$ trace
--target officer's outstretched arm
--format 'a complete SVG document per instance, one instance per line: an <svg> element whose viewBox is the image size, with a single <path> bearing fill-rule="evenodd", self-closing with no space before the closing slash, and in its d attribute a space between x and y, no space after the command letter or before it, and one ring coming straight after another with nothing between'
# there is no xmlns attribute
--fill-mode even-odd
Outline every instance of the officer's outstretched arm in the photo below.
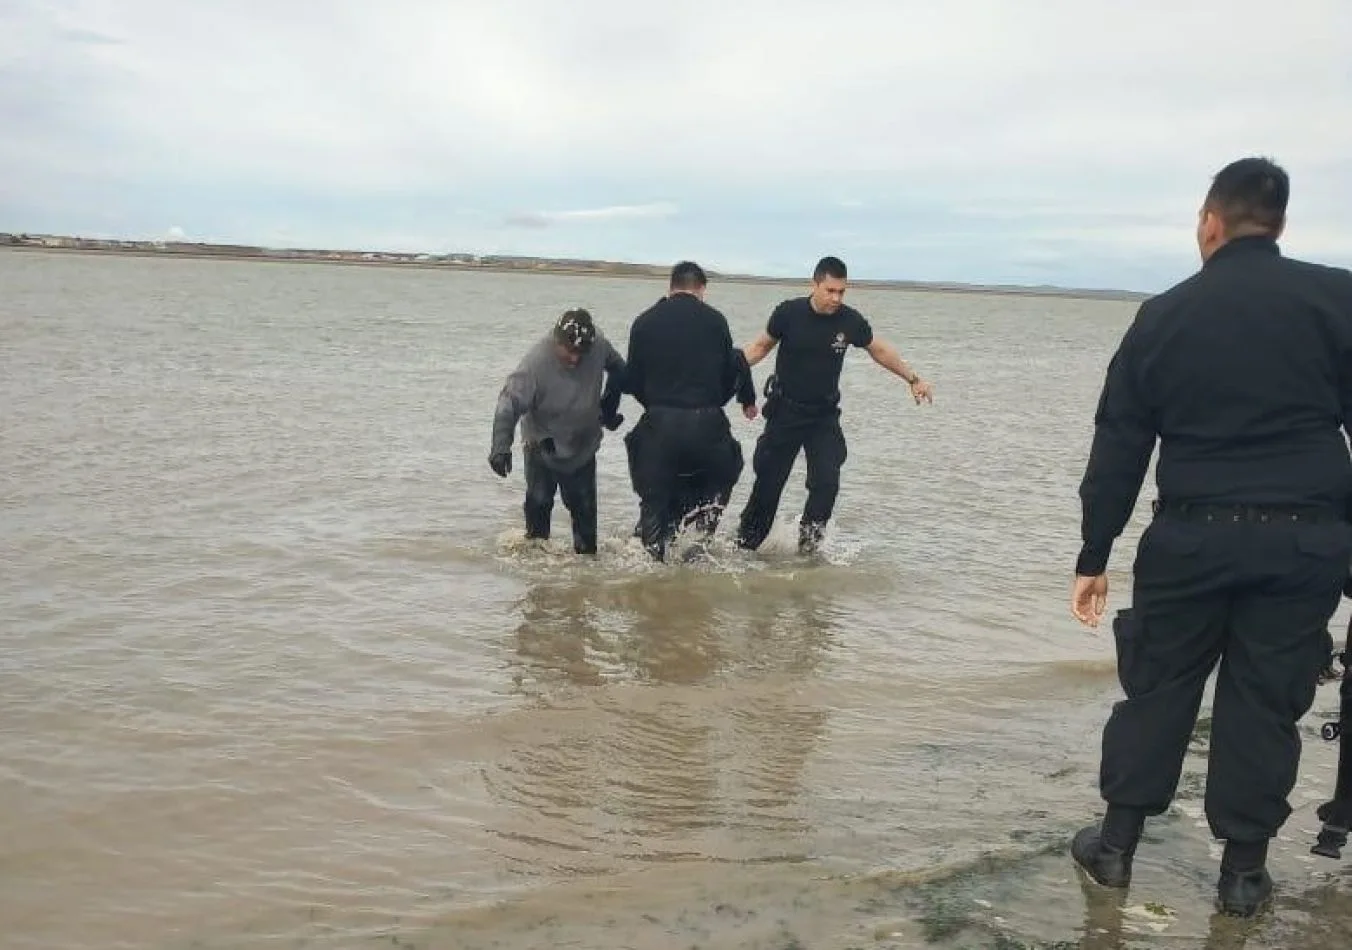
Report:
<svg viewBox="0 0 1352 950"><path fill-rule="evenodd" d="M909 384L913 384L919 380L919 374L915 372L901 356L897 349L892 344L875 336L865 348L874 362L905 380Z"/></svg>

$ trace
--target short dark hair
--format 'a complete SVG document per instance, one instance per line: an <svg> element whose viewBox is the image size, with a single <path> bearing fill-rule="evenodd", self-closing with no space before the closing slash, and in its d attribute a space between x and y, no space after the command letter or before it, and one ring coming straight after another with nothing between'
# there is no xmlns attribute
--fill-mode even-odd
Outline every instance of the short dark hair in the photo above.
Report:
<svg viewBox="0 0 1352 950"><path fill-rule="evenodd" d="M1205 206L1219 216L1227 232L1233 232L1247 226L1269 233L1278 232L1284 224L1290 189L1288 174L1272 160L1260 157L1248 157L1231 162L1215 175L1205 198Z"/></svg>
<svg viewBox="0 0 1352 950"><path fill-rule="evenodd" d="M670 275L669 286L671 290L695 290L707 286L707 275L701 266L692 261L680 261L673 267Z"/></svg>
<svg viewBox="0 0 1352 950"><path fill-rule="evenodd" d="M837 257L831 256L825 256L818 261L813 273L813 282L821 282L826 277L844 280L847 276L847 268L843 261Z"/></svg>

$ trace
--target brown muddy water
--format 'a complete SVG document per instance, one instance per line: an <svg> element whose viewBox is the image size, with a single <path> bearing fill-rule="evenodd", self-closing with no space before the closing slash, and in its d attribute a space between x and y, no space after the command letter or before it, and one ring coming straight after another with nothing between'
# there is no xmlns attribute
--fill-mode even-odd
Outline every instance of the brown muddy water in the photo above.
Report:
<svg viewBox="0 0 1352 950"><path fill-rule="evenodd" d="M803 501L801 460L786 494L779 537L757 556L718 545L707 562L650 566L627 537L636 513L617 436L601 451L601 556L589 563L568 554L566 513L556 508L556 541L540 549L520 542L521 466L502 482L485 465L491 410L502 377L560 309L583 304L622 345L630 318L662 292L655 282L319 266L0 253L0 631L0 946L14 950L142 948L895 948L1341 948L1352 945L1348 867L1309 855L1336 754L1317 734L1337 695L1325 686L1305 726L1306 755L1292 819L1274 853L1280 892L1274 914L1248 925L1211 919L1217 852L1201 818L1205 720L1174 811L1151 824L1132 890L1119 900L1083 888L1065 853L1070 834L1095 815L1098 731L1117 692L1109 634L1084 631L1067 616L1067 589L1078 538L1077 486L1102 368L1134 305L1107 301L855 291L849 297L937 385L935 406L915 407L901 384L856 352L844 372L848 459L837 518L822 561L800 561L787 526ZM793 287L712 286L742 341ZM1112 607L1123 605L1145 502L1114 557ZM760 426L732 417L748 456Z"/></svg>

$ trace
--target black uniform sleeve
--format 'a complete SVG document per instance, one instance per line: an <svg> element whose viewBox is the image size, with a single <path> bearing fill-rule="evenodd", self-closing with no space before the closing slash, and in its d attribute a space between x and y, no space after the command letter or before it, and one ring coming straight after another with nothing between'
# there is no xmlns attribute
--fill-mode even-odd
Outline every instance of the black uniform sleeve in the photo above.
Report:
<svg viewBox="0 0 1352 950"><path fill-rule="evenodd" d="M853 317L849 340L852 345L861 348L867 348L872 342L874 338L874 332L868 319L861 312L853 311Z"/></svg>
<svg viewBox="0 0 1352 950"><path fill-rule="evenodd" d="M1137 357L1144 304L1110 361L1094 418L1095 429L1088 461L1079 490L1082 506L1082 547L1076 563L1076 574L1083 576L1094 576L1105 573L1113 544L1124 528L1135 506L1157 435L1157 425L1140 380L1140 367Z"/></svg>
<svg viewBox="0 0 1352 950"><path fill-rule="evenodd" d="M722 375L723 381L723 403L734 397L741 406L755 405L756 395L751 369L741 348L735 345L726 317L719 311L714 310L719 326L719 335L725 348L726 358Z"/></svg>
<svg viewBox="0 0 1352 950"><path fill-rule="evenodd" d="M733 363L733 371L736 382L736 398L738 403L744 407L755 405L757 396L755 389L752 371L743 351L739 348L734 346L731 352Z"/></svg>
<svg viewBox="0 0 1352 950"><path fill-rule="evenodd" d="M604 366L606 373L606 383L600 402L601 417L606 420L614 418L618 411L626 383L627 367L624 360L609 340L603 339L603 344L606 350Z"/></svg>
<svg viewBox="0 0 1352 950"><path fill-rule="evenodd" d="M1341 298L1343 320L1341 325L1345 331L1338 337L1344 346L1339 363L1340 400L1342 415L1342 426L1345 435L1352 439L1352 271L1344 275ZM1352 523L1352 493L1345 500L1344 508L1346 520ZM1344 589L1345 596L1352 597L1352 577L1349 578Z"/></svg>
<svg viewBox="0 0 1352 950"><path fill-rule="evenodd" d="M624 391L631 395L640 405L646 406L645 385L645 367L643 359L643 328L644 322L641 316L633 321L629 331L624 376Z"/></svg>
<svg viewBox="0 0 1352 950"><path fill-rule="evenodd" d="M1342 412L1342 423L1345 434L1352 438L1352 272L1347 272L1341 282L1342 292L1340 296L1343 320L1341 325L1344 331L1340 336L1340 341L1344 346L1339 367L1340 373L1340 397Z"/></svg>
<svg viewBox="0 0 1352 950"><path fill-rule="evenodd" d="M777 305L772 312L767 322L766 333L777 341L782 339L786 331L790 308L787 301Z"/></svg>

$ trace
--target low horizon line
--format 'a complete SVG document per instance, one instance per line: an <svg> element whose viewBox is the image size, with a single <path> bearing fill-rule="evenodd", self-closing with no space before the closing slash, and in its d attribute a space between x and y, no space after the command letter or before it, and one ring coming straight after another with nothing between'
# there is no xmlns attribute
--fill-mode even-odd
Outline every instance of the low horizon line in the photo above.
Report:
<svg viewBox="0 0 1352 950"><path fill-rule="evenodd" d="M672 266L637 261L465 252L393 251L364 248L281 246L210 241L127 238L93 238L75 234L0 231L0 249L8 248L287 262L398 266L439 269L499 271L518 273L545 273L563 276L590 276L666 278ZM1133 301L1147 299L1155 293L1107 287L1079 287L1050 284L992 284L895 278L849 278L851 285L864 288L1065 297ZM810 278L788 277L707 269L709 278L744 283L780 284L805 282Z"/></svg>

